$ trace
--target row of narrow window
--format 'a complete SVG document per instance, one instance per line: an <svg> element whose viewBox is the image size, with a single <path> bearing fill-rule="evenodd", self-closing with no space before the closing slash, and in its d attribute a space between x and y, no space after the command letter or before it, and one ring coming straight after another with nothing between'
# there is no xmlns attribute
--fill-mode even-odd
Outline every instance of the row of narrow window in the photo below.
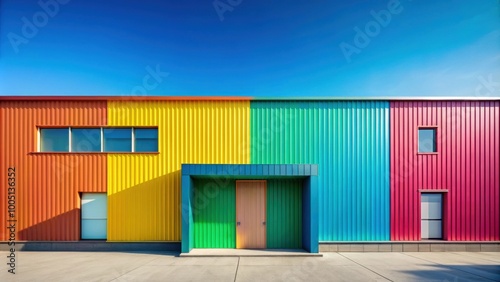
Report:
<svg viewBox="0 0 500 282"><path fill-rule="evenodd" d="M158 152L158 128L77 128L69 127L67 128L40 128L40 151L43 152ZM436 135L436 128L418 128L418 153L428 153L437 152Z"/></svg>
<svg viewBox="0 0 500 282"><path fill-rule="evenodd" d="M130 127L110 128L106 127L90 128L64 127L66 128L39 128L39 151L42 152L158 152L158 128L144 128Z"/></svg>

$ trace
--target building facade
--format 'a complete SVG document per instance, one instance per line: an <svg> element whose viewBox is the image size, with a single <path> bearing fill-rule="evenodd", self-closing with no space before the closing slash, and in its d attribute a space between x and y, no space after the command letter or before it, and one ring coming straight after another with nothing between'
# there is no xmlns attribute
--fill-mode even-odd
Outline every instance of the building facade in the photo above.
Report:
<svg viewBox="0 0 500 282"><path fill-rule="evenodd" d="M434 240L453 241L500 241L500 100L262 100L245 98L211 97L183 98L164 97L0 97L0 159L2 191L0 201L7 204L0 212L0 241L9 241L8 218L16 219L15 241L70 241L103 240L110 242L166 242L181 245L184 253L194 248L303 248L311 252L318 252L318 243L341 242L382 242Z"/></svg>

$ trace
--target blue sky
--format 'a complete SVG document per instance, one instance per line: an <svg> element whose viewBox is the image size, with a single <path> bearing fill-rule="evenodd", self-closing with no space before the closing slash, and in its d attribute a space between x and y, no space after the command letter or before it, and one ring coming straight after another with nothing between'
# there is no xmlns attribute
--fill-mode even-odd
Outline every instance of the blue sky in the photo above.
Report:
<svg viewBox="0 0 500 282"><path fill-rule="evenodd" d="M0 95L196 95L276 97L473 96L500 96L500 5L498 0L451 0L433 1L415 0L317 1L223 0L174 1L82 0L41 0L45 8L36 1L0 0Z"/></svg>

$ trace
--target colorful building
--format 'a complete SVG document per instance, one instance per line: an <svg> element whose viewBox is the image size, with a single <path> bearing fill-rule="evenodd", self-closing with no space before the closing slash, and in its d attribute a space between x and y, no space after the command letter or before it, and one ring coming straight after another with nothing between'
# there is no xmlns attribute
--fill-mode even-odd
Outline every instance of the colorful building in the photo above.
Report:
<svg viewBox="0 0 500 282"><path fill-rule="evenodd" d="M214 97L0 97L0 159L2 191L0 202L7 204L0 211L0 241L5 243L14 236L17 242L86 242L90 240L133 243L142 242L164 243L188 253L192 248L240 248L303 249L317 253L320 245L339 243L360 244L368 242L419 242L433 240L444 242L499 242L500 235L500 99L456 99L440 100L410 99L264 100L245 98ZM16 221L14 233L9 230L10 218Z"/></svg>

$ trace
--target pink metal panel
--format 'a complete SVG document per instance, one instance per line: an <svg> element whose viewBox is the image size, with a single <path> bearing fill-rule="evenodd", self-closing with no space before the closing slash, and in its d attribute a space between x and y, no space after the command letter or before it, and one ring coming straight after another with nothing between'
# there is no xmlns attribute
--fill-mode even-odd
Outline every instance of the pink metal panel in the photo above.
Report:
<svg viewBox="0 0 500 282"><path fill-rule="evenodd" d="M451 102L439 101L396 101L390 103L391 141L391 240L420 240L420 190L448 190L444 193L443 234L445 240L456 241L481 241L500 240L500 101L455 101ZM437 154L418 154L418 126L437 126Z"/></svg>

